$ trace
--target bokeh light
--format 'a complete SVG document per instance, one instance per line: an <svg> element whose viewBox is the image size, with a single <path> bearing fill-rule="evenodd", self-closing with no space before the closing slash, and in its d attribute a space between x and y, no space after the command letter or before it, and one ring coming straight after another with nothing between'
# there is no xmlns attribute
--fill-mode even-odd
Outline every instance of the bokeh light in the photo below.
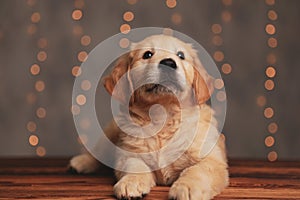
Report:
<svg viewBox="0 0 300 200"><path fill-rule="evenodd" d="M216 95L217 100L221 102L225 101L226 99L226 93L223 91L218 91Z"/></svg>
<svg viewBox="0 0 300 200"><path fill-rule="evenodd" d="M30 36L31 35L35 34L37 30L37 26L34 24L30 24L27 28L27 32Z"/></svg>
<svg viewBox="0 0 300 200"><path fill-rule="evenodd" d="M222 0L222 3L227 6L232 5L232 0Z"/></svg>
<svg viewBox="0 0 300 200"><path fill-rule="evenodd" d="M270 107L269 107L265 109L264 112L264 116L267 118L272 118L274 115L274 110Z"/></svg>
<svg viewBox="0 0 300 200"><path fill-rule="evenodd" d="M266 72L265 72L268 77L271 78L275 77L276 73L276 71L274 67L270 66L268 68L267 66Z"/></svg>
<svg viewBox="0 0 300 200"><path fill-rule="evenodd" d="M45 51L41 51L39 52L38 52L37 56L37 60L41 62L44 62L47 58L47 53Z"/></svg>
<svg viewBox="0 0 300 200"><path fill-rule="evenodd" d="M214 87L217 89L222 89L224 87L224 83L222 79L215 79L214 83Z"/></svg>
<svg viewBox="0 0 300 200"><path fill-rule="evenodd" d="M224 60L224 53L221 51L216 51L213 55L213 56L215 60L215 61L220 62Z"/></svg>
<svg viewBox="0 0 300 200"><path fill-rule="evenodd" d="M230 64L226 63L224 64L223 64L221 68L223 73L226 74L230 74L232 72L232 68Z"/></svg>
<svg viewBox="0 0 300 200"><path fill-rule="evenodd" d="M72 14L72 19L77 21L81 19L83 15L82 11L78 9L77 9L73 11Z"/></svg>
<svg viewBox="0 0 300 200"><path fill-rule="evenodd" d="M40 72L40 66L37 64L33 64L30 68L30 73L33 75L38 75Z"/></svg>
<svg viewBox="0 0 300 200"><path fill-rule="evenodd" d="M272 35L276 33L276 29L274 25L272 24L267 24L265 28L266 33L270 35Z"/></svg>
<svg viewBox="0 0 300 200"><path fill-rule="evenodd" d="M38 23L39 22L41 18L40 13L36 12L34 12L31 16L31 22L34 23Z"/></svg>
<svg viewBox="0 0 300 200"><path fill-rule="evenodd" d="M76 101L78 105L84 105L86 102L86 97L83 95L81 94L76 97Z"/></svg>
<svg viewBox="0 0 300 200"><path fill-rule="evenodd" d="M82 90L86 91L90 90L91 86L91 82L88 80L83 80L81 84L81 86Z"/></svg>
<svg viewBox="0 0 300 200"><path fill-rule="evenodd" d="M133 12L129 11L125 12L123 15L123 19L128 22L132 21L134 19L134 15Z"/></svg>
<svg viewBox="0 0 300 200"><path fill-rule="evenodd" d="M265 2L266 4L271 6L275 4L275 0L265 0Z"/></svg>
<svg viewBox="0 0 300 200"><path fill-rule="evenodd" d="M71 108L71 112L73 115L77 115L80 114L80 107L77 105L72 105Z"/></svg>
<svg viewBox="0 0 300 200"><path fill-rule="evenodd" d="M120 32L124 34L126 34L130 32L131 28L129 24L122 24L120 27Z"/></svg>
<svg viewBox="0 0 300 200"><path fill-rule="evenodd" d="M45 118L46 116L46 109L42 107L40 107L36 110L36 114L38 118Z"/></svg>
<svg viewBox="0 0 300 200"><path fill-rule="evenodd" d="M272 48L276 48L278 44L277 39L272 37L268 39L268 46Z"/></svg>
<svg viewBox="0 0 300 200"><path fill-rule="evenodd" d="M130 41L126 38L122 38L119 42L119 46L122 48L128 48L130 43Z"/></svg>
<svg viewBox="0 0 300 200"><path fill-rule="evenodd" d="M269 124L268 127L268 131L273 134L277 132L278 131L278 127L277 123L273 122Z"/></svg>
<svg viewBox="0 0 300 200"><path fill-rule="evenodd" d="M74 66L72 69L72 74L74 77L78 77L81 73L81 69L80 66Z"/></svg>
<svg viewBox="0 0 300 200"><path fill-rule="evenodd" d="M39 141L39 138L35 135L31 135L29 138L29 143L31 146L35 146L38 145Z"/></svg>
<svg viewBox="0 0 300 200"><path fill-rule="evenodd" d="M166 0L166 4L168 8L175 8L177 4L177 1L175 0Z"/></svg>
<svg viewBox="0 0 300 200"><path fill-rule="evenodd" d="M272 151L268 153L268 157L267 155L269 161L272 162L276 161L278 158L278 154L274 151Z"/></svg>
<svg viewBox="0 0 300 200"><path fill-rule="evenodd" d="M221 36L217 35L214 35L212 39L212 43L216 46L221 46L223 44L223 40Z"/></svg>
<svg viewBox="0 0 300 200"><path fill-rule="evenodd" d="M266 101L267 101L265 96L261 95L257 97L256 102L258 106L262 107L266 105Z"/></svg>
<svg viewBox="0 0 300 200"><path fill-rule="evenodd" d="M211 28L212 32L215 34L220 34L222 31L222 26L219 24L213 24Z"/></svg>
<svg viewBox="0 0 300 200"><path fill-rule="evenodd" d="M230 22L232 18L231 13L228 11L223 11L221 15L222 20L225 22Z"/></svg>
<svg viewBox="0 0 300 200"><path fill-rule="evenodd" d="M269 12L268 10L268 18L273 21L277 20L278 16L276 12L274 10L270 10Z"/></svg>
<svg viewBox="0 0 300 200"><path fill-rule="evenodd" d="M45 87L45 85L44 81L39 80L39 82L38 80L35 84L35 87L36 91L40 92L44 91Z"/></svg>
<svg viewBox="0 0 300 200"><path fill-rule="evenodd" d="M46 38L40 38L38 41L38 47L42 49L46 48L48 46L48 42Z"/></svg>
<svg viewBox="0 0 300 200"><path fill-rule="evenodd" d="M131 5L133 5L137 3L137 0L127 0L127 3Z"/></svg>
<svg viewBox="0 0 300 200"><path fill-rule="evenodd" d="M273 90L275 86L275 85L274 81L269 79L270 80L266 80L265 83L265 89L269 90Z"/></svg>
<svg viewBox="0 0 300 200"><path fill-rule="evenodd" d="M84 6L85 5L84 0L75 0L74 3L74 7L80 9L82 9Z"/></svg>
<svg viewBox="0 0 300 200"><path fill-rule="evenodd" d="M86 51L80 51L77 56L78 60L78 61L83 62L87 59L88 55Z"/></svg>
<svg viewBox="0 0 300 200"><path fill-rule="evenodd" d="M86 46L88 46L91 42L91 37L87 35L85 35L81 37L81 45Z"/></svg>
<svg viewBox="0 0 300 200"><path fill-rule="evenodd" d="M27 130L32 133L36 131L37 127L36 123L32 121L29 121L26 126Z"/></svg>
<svg viewBox="0 0 300 200"><path fill-rule="evenodd" d="M275 139L271 136L269 136L265 138L265 145L268 147L270 147L274 145L275 143Z"/></svg>
<svg viewBox="0 0 300 200"><path fill-rule="evenodd" d="M173 13L171 17L171 20L173 24L178 25L182 23L182 15L178 13Z"/></svg>
<svg viewBox="0 0 300 200"><path fill-rule="evenodd" d="M42 146L40 146L36 148L36 154L41 157L44 157L46 154L46 149Z"/></svg>

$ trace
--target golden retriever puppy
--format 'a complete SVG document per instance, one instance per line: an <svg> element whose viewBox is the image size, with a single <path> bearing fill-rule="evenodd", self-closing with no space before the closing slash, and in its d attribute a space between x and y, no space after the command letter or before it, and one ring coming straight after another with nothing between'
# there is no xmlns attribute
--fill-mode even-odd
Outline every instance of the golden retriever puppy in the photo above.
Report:
<svg viewBox="0 0 300 200"><path fill-rule="evenodd" d="M120 113L121 119L130 117L132 121L142 127L151 124L155 124L155 119L160 119L160 112L155 112L157 103L164 107L164 123L162 127L150 135L139 137L140 133L128 134L113 121L106 130L105 134L114 144L127 151L137 153L133 156L119 154L115 155L115 173L118 181L114 186L114 192L117 198L130 199L140 197L150 192L151 188L156 185L170 185L169 198L181 200L193 200L210 199L221 192L229 183L224 136L216 130L217 123L214 117L214 113L210 106L205 103L209 100L213 89L211 78L201 64L196 52L191 45L183 42L175 37L163 35L153 35L138 43L133 44L130 52L120 58L109 76L104 78L104 86L111 95L128 107L130 116L125 113ZM95 171L98 165L96 160L89 153L74 157L69 163L77 172L87 173ZM125 80L116 92L114 91L117 83L125 74ZM134 85L143 80L147 80L148 82L134 90ZM167 146L166 151L159 151ZM127 72L135 70L133 74ZM128 96L131 90L132 95Z"/></svg>

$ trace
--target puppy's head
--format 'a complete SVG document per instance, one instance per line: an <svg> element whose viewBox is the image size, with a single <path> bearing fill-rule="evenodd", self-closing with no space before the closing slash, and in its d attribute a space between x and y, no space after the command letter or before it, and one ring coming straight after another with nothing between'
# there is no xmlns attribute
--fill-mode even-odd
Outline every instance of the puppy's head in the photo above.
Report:
<svg viewBox="0 0 300 200"><path fill-rule="evenodd" d="M128 101L132 104L134 103L151 104L176 101L187 101L199 104L203 104L209 99L212 92L211 77L209 76L198 58L196 50L192 49L192 45L183 42L178 39L171 36L161 35L155 35L149 37L138 43L132 44L131 48L131 52L124 55L118 60L110 75L104 78L104 85L109 93L122 102ZM116 91L115 87L122 78L122 82Z"/></svg>

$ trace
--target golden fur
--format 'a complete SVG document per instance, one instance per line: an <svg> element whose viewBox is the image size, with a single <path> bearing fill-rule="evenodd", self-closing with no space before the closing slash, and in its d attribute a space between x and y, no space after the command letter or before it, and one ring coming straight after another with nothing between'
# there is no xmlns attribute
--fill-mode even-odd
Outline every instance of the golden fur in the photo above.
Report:
<svg viewBox="0 0 300 200"><path fill-rule="evenodd" d="M222 134L217 140L217 145L214 144L218 135L216 128L217 124L212 109L206 103L212 92L211 78L206 72L191 45L185 43L171 36L157 35L147 38L139 43L132 45L132 51L119 59L110 75L104 79L104 85L108 92L121 102L129 101L129 110L131 119L142 127L152 122L148 112L152 105L157 104L164 106L167 114L165 126L157 134L146 138L138 138L123 132L114 121L108 126L105 133L110 140L123 149L131 152L142 153L157 151L168 143L183 123L186 127L181 128L181 134L190 134L189 127L198 127L194 139L186 151L174 162L166 166L162 165L169 156L175 155L178 149L172 149L165 154L156 154L147 158L129 157L122 155L116 155L116 168L125 170L115 172L118 181L114 187L114 193L119 198L127 198L140 197L150 191L151 187L157 185L172 185L168 196L173 199L186 200L210 199L221 192L228 184L228 175L224 136ZM178 64L178 73L181 77L185 89L179 92L180 102L173 93L166 92L150 94L142 88L135 90L129 100L126 94L133 90L134 78L128 73L125 84L118 90L113 93L116 84L125 73L134 69L140 70L141 74L152 76L152 68L142 68L141 65L147 66L147 62L158 63L165 58L171 58ZM90 172L96 169L96 165L92 157L87 155L77 156L71 160L71 166L80 172ZM147 60L142 59L142 55L148 48L155 52L153 58ZM185 59L180 59L175 55L178 50L185 52ZM160 165L164 167L152 171L153 165ZM120 119L130 117L120 113ZM210 151L208 155L202 156L204 151ZM210 130L210 136L205 135ZM185 123L181 120L185 118ZM199 69L199 73L195 68Z"/></svg>

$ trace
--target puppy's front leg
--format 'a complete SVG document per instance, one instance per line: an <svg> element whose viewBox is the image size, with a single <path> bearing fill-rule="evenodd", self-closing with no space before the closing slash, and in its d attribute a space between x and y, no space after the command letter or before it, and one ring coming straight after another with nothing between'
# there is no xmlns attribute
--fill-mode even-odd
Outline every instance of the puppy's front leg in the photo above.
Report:
<svg viewBox="0 0 300 200"><path fill-rule="evenodd" d="M228 184L228 178L227 163L220 162L210 158L205 158L204 160L197 164L188 168L183 171L178 179L172 186L169 193L169 198L179 200L207 200L211 199L216 195L220 193Z"/></svg>
<svg viewBox="0 0 300 200"><path fill-rule="evenodd" d="M128 199L135 198L139 198L146 194L150 192L151 187L155 186L155 179L153 174L148 166L141 160L137 158L130 158L124 163L123 163L123 171L116 171L116 175L119 180L114 186L114 192L118 199L122 199L123 198ZM120 166L122 163L119 162Z"/></svg>

